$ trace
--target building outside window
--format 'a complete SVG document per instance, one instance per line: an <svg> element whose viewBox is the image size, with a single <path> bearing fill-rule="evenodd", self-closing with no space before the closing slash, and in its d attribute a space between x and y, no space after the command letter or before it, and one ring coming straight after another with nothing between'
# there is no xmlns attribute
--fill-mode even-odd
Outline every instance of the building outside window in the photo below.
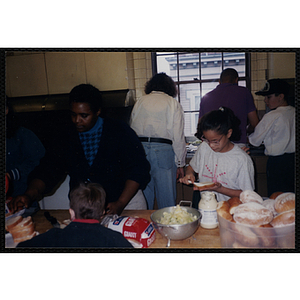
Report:
<svg viewBox="0 0 300 300"><path fill-rule="evenodd" d="M248 87L250 90L250 80L248 62L249 61L248 54L241 52L155 52L152 57L153 67L154 73L164 72L174 80L178 89L178 95L176 98L181 104L184 110L185 116L185 127L184 131L186 137L192 136L196 133L198 121L200 103L203 96L207 93L215 88L219 83L219 78L223 69L230 68L236 69L239 75L239 85Z"/></svg>

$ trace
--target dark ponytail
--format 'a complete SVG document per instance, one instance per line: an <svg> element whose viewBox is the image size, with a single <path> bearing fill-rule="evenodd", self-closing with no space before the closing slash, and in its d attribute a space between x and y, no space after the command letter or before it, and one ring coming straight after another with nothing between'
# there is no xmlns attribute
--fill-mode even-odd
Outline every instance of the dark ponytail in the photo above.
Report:
<svg viewBox="0 0 300 300"><path fill-rule="evenodd" d="M200 140L204 131L212 130L215 131L221 135L227 135L229 129L232 129L232 134L230 140L234 141L238 141L240 139L241 133L239 126L241 122L235 115L232 110L226 107L220 107L219 110L210 111L203 116L200 121L198 125L197 132L195 135Z"/></svg>

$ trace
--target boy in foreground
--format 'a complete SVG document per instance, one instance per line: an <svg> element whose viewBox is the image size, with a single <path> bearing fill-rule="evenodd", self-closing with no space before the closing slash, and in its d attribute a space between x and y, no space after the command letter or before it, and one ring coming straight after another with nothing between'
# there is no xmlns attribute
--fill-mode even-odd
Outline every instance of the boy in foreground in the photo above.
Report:
<svg viewBox="0 0 300 300"><path fill-rule="evenodd" d="M22 242L17 245L18 248L29 247L46 247L69 248L73 247L78 248L86 247L95 248L133 248L133 247L122 234L107 228L99 224L104 213L105 205L105 200L106 194L101 185L94 183L85 184L81 184L70 192L70 208L69 210L72 222L63 229L58 228L54 228L29 240Z"/></svg>

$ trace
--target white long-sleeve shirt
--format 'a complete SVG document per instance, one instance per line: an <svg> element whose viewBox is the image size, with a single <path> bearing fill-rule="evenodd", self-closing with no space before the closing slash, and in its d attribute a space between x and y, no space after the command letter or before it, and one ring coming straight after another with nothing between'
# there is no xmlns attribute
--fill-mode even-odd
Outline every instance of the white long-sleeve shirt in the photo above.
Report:
<svg viewBox="0 0 300 300"><path fill-rule="evenodd" d="M265 155L273 156L277 156L286 153L295 153L295 108L291 106L281 106L265 114L261 120L255 128L255 130L249 137L249 142L254 146L260 146L264 141L265 151Z"/></svg>
<svg viewBox="0 0 300 300"><path fill-rule="evenodd" d="M170 96L162 92L154 91L142 97L135 104L131 115L130 124L133 129L139 137L152 137L163 138L171 140L175 155L175 162L178 167L185 167L186 145L184 133L184 112L180 103Z"/></svg>

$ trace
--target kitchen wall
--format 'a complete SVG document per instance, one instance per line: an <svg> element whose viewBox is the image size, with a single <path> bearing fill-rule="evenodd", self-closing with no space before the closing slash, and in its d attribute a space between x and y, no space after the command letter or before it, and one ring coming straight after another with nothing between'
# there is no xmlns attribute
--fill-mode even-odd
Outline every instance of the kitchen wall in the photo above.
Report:
<svg viewBox="0 0 300 300"><path fill-rule="evenodd" d="M110 90L120 90L128 88L128 84L126 58L126 52L44 52L26 53L14 52L12 56L7 56L7 96L12 97L31 96L40 95L69 93L72 88L81 83L91 83L101 90L105 91Z"/></svg>
<svg viewBox="0 0 300 300"><path fill-rule="evenodd" d="M266 107L264 101L264 97L255 95L255 91L256 92L264 87L265 83L268 79L276 78L289 79L295 78L296 70L296 60L295 53L291 52L254 52L251 55L251 90L260 118L265 111Z"/></svg>
<svg viewBox="0 0 300 300"><path fill-rule="evenodd" d="M72 88L77 85L83 83L89 83L104 91L131 89L135 91L137 97L141 96L146 81L151 78L152 74L151 61L151 52L14 52L7 55L7 90L6 92L8 97L16 97L61 94L69 93Z"/></svg>
<svg viewBox="0 0 300 300"><path fill-rule="evenodd" d="M144 86L146 81L152 77L151 52L9 52L7 58L7 95L10 97L30 96L68 93L76 85L82 83L90 83L103 91L130 89L135 92L135 100L143 95ZM262 97L256 96L255 92L262 88L268 78L295 78L295 53L261 52L251 52L251 91L254 97L256 106L259 111L265 110L265 105Z"/></svg>

